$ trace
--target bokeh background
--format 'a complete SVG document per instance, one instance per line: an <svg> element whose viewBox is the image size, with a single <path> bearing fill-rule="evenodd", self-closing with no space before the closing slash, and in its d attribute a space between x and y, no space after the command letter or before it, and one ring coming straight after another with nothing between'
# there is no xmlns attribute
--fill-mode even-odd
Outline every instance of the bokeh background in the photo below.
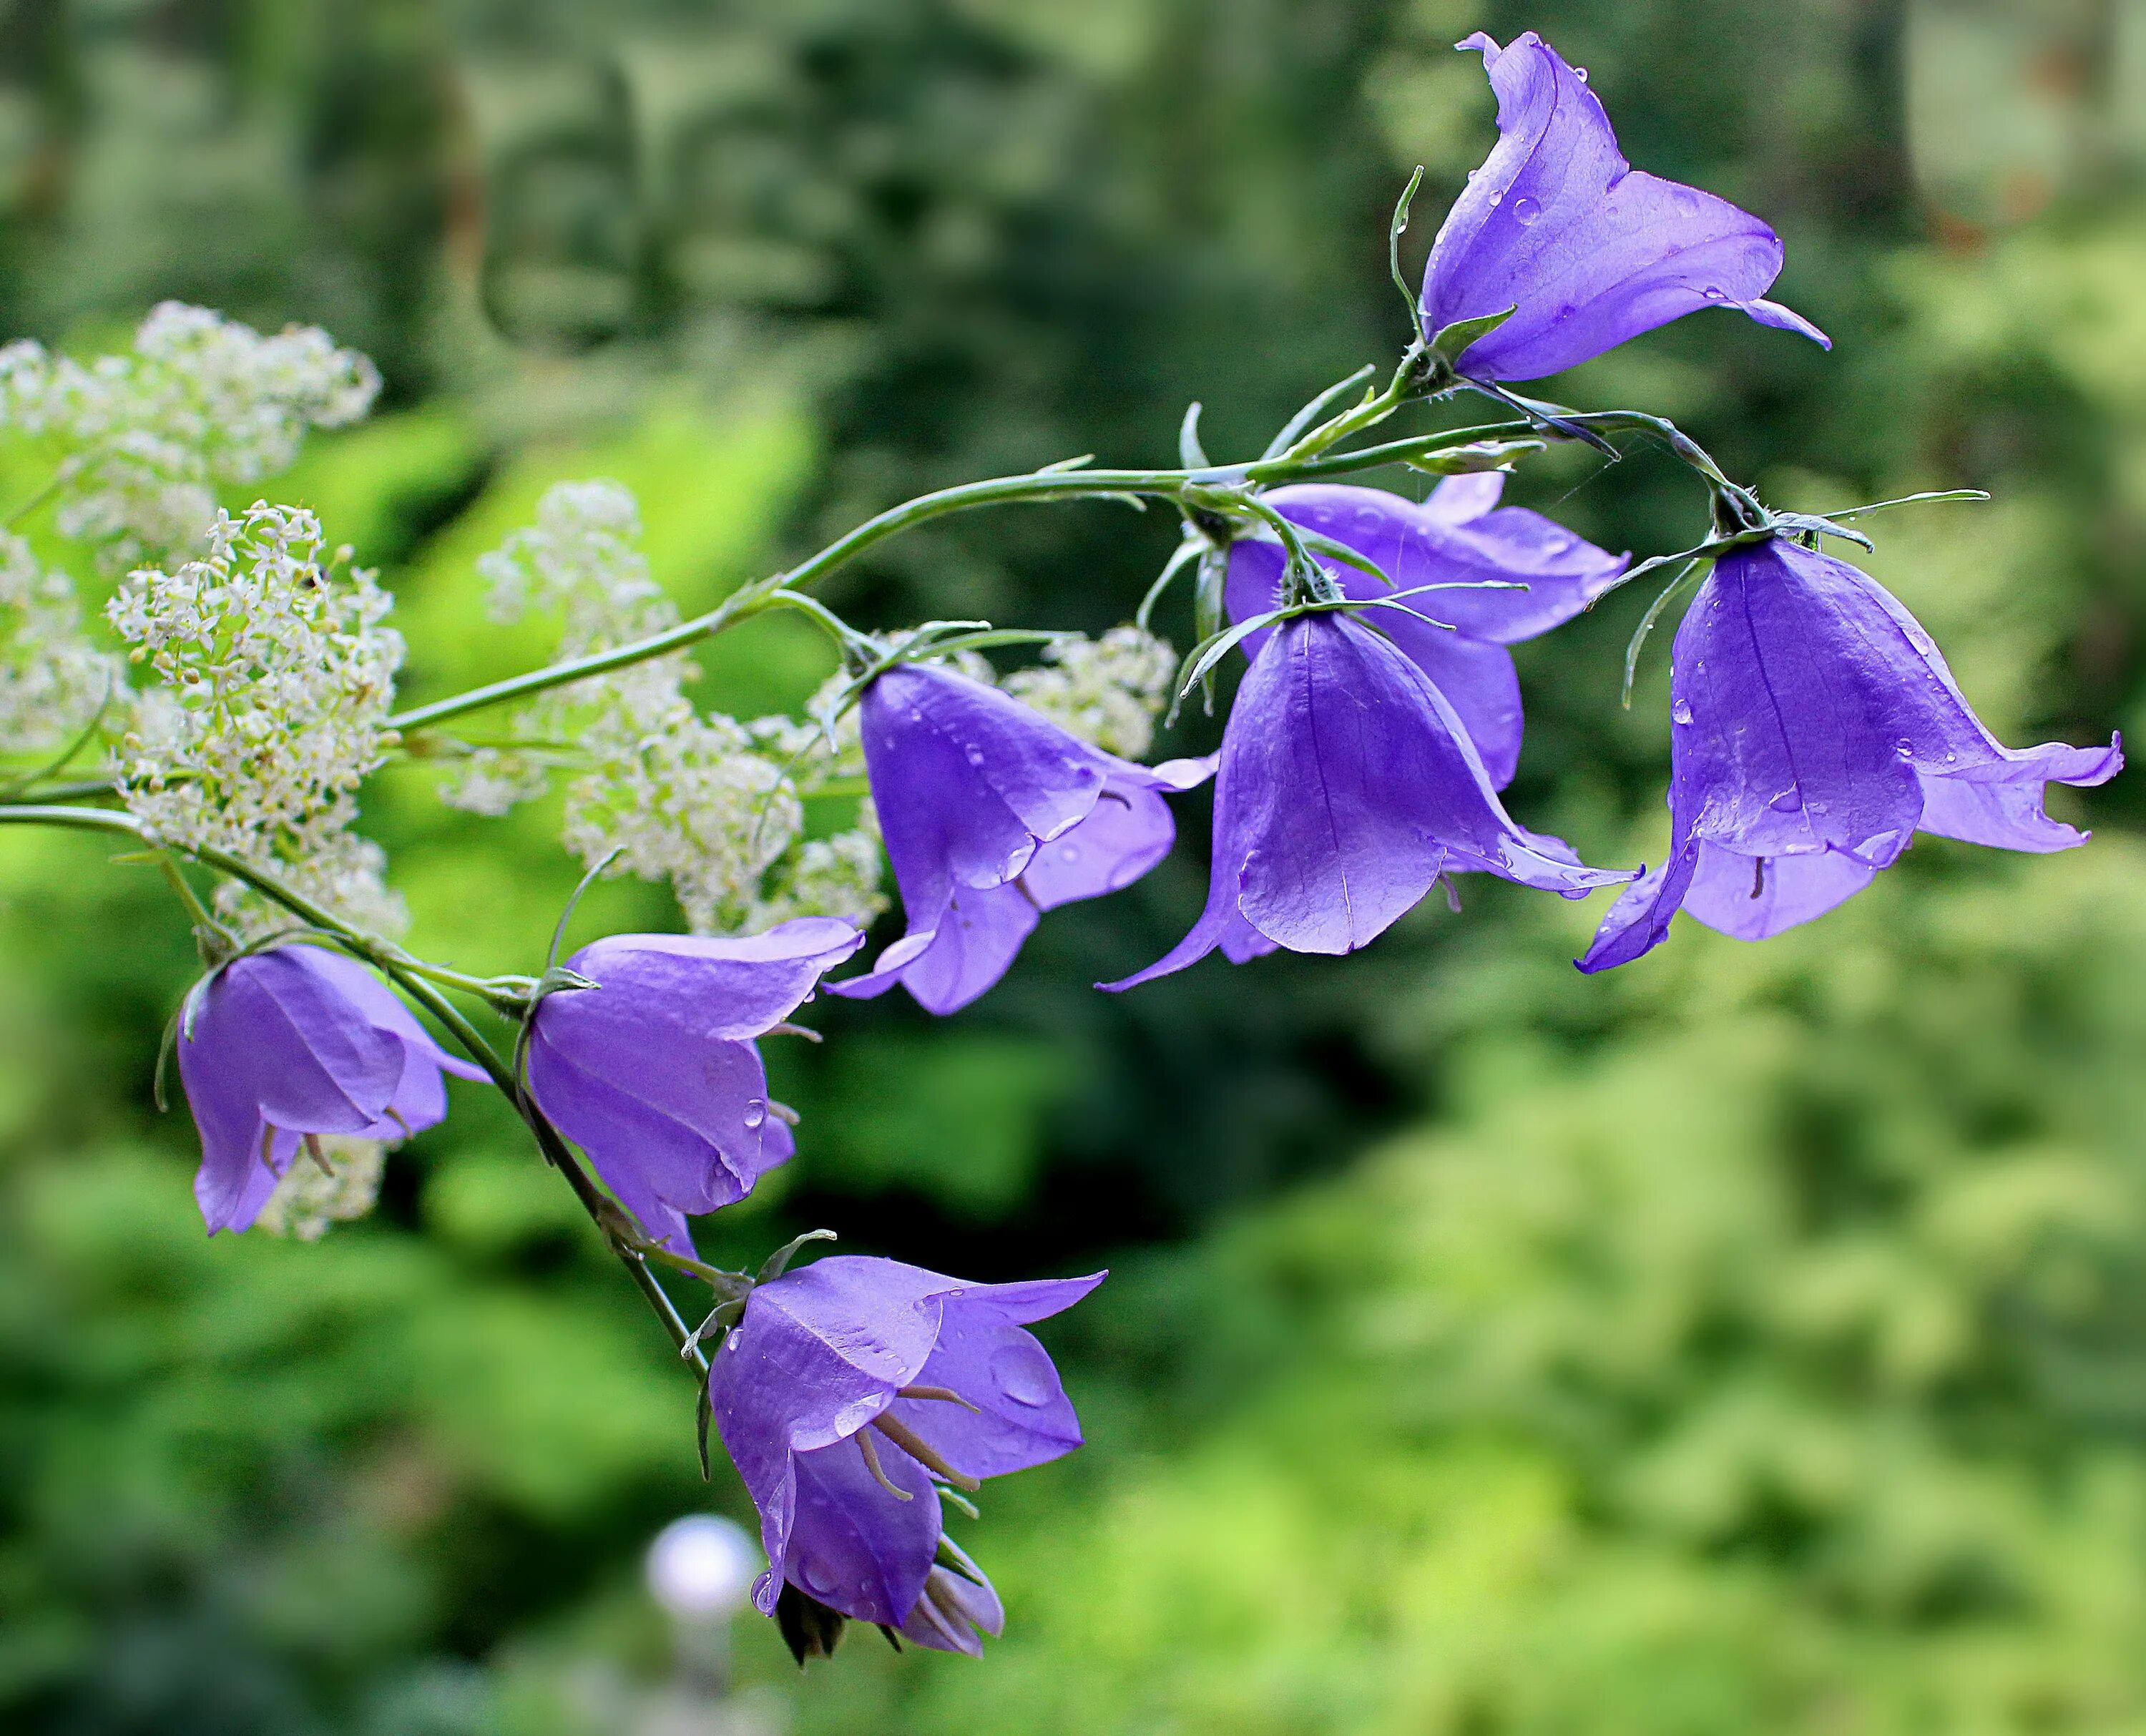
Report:
<svg viewBox="0 0 2146 1736"><path fill-rule="evenodd" d="M2089 851L2026 860L1929 841L1840 913L1757 949L1687 925L1644 964L1590 982L1568 964L1600 911L1491 884L1420 910L1357 959L1208 965L1121 1000L1088 991L1174 940L1205 888L1197 803L1178 860L1125 895L1055 915L986 1002L936 1025L900 1000L821 1008L825 1049L775 1057L803 1150L711 1237L742 1256L810 1225L974 1278L1113 1268L1097 1297L1047 1329L1091 1434L1082 1454L1000 1487L966 1536L1006 1594L1013 1624L985 1662L890 1652L867 1630L800 1681L766 1624L737 1626L742 1728L818 1732L1642 1733L2139 1732L2146 1719L2146 806L2136 777L2058 806L2099 829ZM1789 245L1782 295L1834 334L1833 356L1721 314L1688 319L1557 382L1561 398L1670 413L1779 504L1809 508L1963 484L1997 499L1889 516L1874 567L1934 630L1992 726L2015 741L2146 727L2146 4L2128 0L13 0L0 7L0 328L91 352L162 297L198 300L267 327L312 320L378 358L389 389L372 422L317 443L276 495L312 505L398 594L421 697L541 656L485 622L472 566L559 477L608 475L639 491L656 573L691 609L914 491L1072 455L1169 463L1184 402L1203 398L1210 451L1247 453L1310 391L1405 340L1383 258L1386 211L1411 165L1429 167L1411 260L1492 130L1470 29L1540 28L1594 76L1633 158L1765 213ZM392 1159L381 1210L314 1245L201 1235L186 1120L153 1112L150 1070L190 949L157 883L77 837L0 838L0 1727L40 1736L539 1736L737 1729L676 1694L676 1649L641 1579L648 1538L681 1512L747 1513L732 1479L699 1479L687 1384L567 1197L481 1095ZM863 626L936 614L1098 630L1126 616L1174 529L1100 504L966 518L884 546L826 593ZM1645 599L1629 595L1520 654L1532 721L1515 810L1602 862L1651 859L1664 836L1665 653L1619 710L1619 660ZM479 969L525 966L574 878L545 813L472 821L402 767L367 793L429 950ZM1672 464L1643 450L1612 468L1577 452L1531 463L1510 496L1642 554L1693 541L1704 503ZM809 691L821 651L771 627L705 655L710 701L746 716ZM588 928L675 923L661 895L612 885L584 914ZM1192 716L1167 745L1202 751L1216 725Z"/></svg>

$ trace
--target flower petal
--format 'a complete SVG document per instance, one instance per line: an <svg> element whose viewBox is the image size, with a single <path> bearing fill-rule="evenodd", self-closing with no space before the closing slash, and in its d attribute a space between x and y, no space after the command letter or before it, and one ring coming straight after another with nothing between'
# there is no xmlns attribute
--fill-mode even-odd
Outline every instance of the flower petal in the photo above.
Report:
<svg viewBox="0 0 2146 1736"><path fill-rule="evenodd" d="M606 1027L576 1031L571 1046L561 1042L545 1016L556 996L546 999L528 1049L529 1086L540 1110L587 1155L614 1191L631 1208L628 1195L651 1196L681 1212L705 1213L741 1200L761 1175L787 1158L793 1148L786 1126L767 1110L765 1071L756 1049L749 1043L672 1040L659 1028L636 1046L630 1033Z"/></svg>
<svg viewBox="0 0 2146 1736"><path fill-rule="evenodd" d="M1760 858L1738 854L1716 844L1701 843L1690 885L1681 903L1685 913L1720 932L1745 940L1760 940L1826 913L1869 885L1877 870L1850 856L1829 850L1813 854Z"/></svg>
<svg viewBox="0 0 2146 1736"><path fill-rule="evenodd" d="M852 955L864 943L864 935L850 923L836 917L806 917L782 923L762 934L736 939L641 933L609 936L582 949L567 960L568 968L600 985L596 991L576 990L546 997L538 1015L560 1040L578 1049L582 1035L609 1030L616 1040L638 1041L661 1030L690 1043L741 1040L761 1035L810 998L821 975Z"/></svg>
<svg viewBox="0 0 2146 1736"><path fill-rule="evenodd" d="M1025 868L1038 841L1053 838L1086 816L1115 762L1008 696L941 668L901 664L878 676L866 691L861 721L867 767L887 847L911 925L933 926L954 885L991 886L1015 877Z"/></svg>
<svg viewBox="0 0 2146 1736"><path fill-rule="evenodd" d="M922 1466L884 1437L874 1439L875 1454L887 1479L911 1497L906 1502L891 1494L874 1478L856 1439L846 1438L826 1447L796 1454L791 1463L795 1484L794 1514L781 1554L771 1552L770 1559L781 1561L783 1575L824 1604L854 1619L899 1627L916 1606L932 1566L944 1521L936 1488Z"/></svg>
<svg viewBox="0 0 2146 1736"><path fill-rule="evenodd" d="M1655 327L1707 306L1726 306L1826 344L1824 335L1794 312L1763 298L1782 267L1783 247L1770 227L1724 199L1629 168L1600 102L1580 76L1531 31L1503 49L1480 32L1459 46L1481 51L1499 107L1500 142L1455 201L1430 251L1420 304L1426 337L1456 322L1515 308L1510 317L1455 358L1463 374L1483 380L1531 380L1570 367Z"/></svg>
<svg viewBox="0 0 2146 1736"><path fill-rule="evenodd" d="M946 1388L976 1409L941 1399L896 1399L891 1409L961 1473L980 1479L1008 1474L1060 1458L1082 1444L1080 1427L1050 1356L1033 1334L991 1309L951 1299L946 1302L940 1338L916 1384Z"/></svg>

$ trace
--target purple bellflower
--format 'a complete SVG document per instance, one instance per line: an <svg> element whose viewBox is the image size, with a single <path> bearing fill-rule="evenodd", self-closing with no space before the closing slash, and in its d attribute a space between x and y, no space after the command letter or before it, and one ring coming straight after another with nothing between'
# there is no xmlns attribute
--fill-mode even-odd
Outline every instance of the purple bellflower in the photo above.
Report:
<svg viewBox="0 0 2146 1736"><path fill-rule="evenodd" d="M2121 746L2005 748L1969 707L1935 643L1895 598L1859 568L1781 537L1724 554L1695 595L1674 641L1672 671L1672 837L1667 861L1625 891L1605 920L1580 967L1590 973L1629 961L1661 941L1677 909L1737 939L1759 940L1823 914L1863 888L1909 846L1916 831L2002 848L2043 853L2079 846L2087 836L2044 813L2045 784L2099 785L2122 767Z"/></svg>
<svg viewBox="0 0 2146 1736"><path fill-rule="evenodd" d="M237 956L208 974L190 990L182 1008L177 1045L179 1069L203 1150L194 1190L209 1232L249 1228L308 1135L339 1134L396 1140L441 1122L447 1109L442 1073L481 1080L482 1070L445 1052L397 997L356 960L313 945L292 944Z"/></svg>
<svg viewBox="0 0 2146 1736"><path fill-rule="evenodd" d="M871 786L907 921L906 935L886 949L869 974L828 985L832 993L870 998L901 982L928 1011L946 1015L976 1000L1001 978L1045 910L1117 890L1139 879L1170 851L1175 827L1162 792L1188 790L1211 773L1209 761L1176 761L1150 769L1086 745L1016 700L941 667L900 664L875 678L861 699L862 737Z"/></svg>
<svg viewBox="0 0 2146 1736"><path fill-rule="evenodd" d="M1107 987L1120 990L1184 968L1219 947L1235 962L1280 947L1306 953L1343 954L1368 944L1450 873L1480 871L1575 897L1631 875L1583 866L1562 842L1524 831L1505 811L1459 715L1421 669L1385 638L1342 612L1298 615L1274 629L1243 681L1226 723L1216 783L1210 898L1202 916L1177 947L1147 970Z"/></svg>
<svg viewBox="0 0 2146 1736"><path fill-rule="evenodd" d="M1726 307L1830 347L1824 333L1792 310L1763 297L1781 270L1784 252L1776 233L1759 219L1710 193L1631 169L1621 155L1604 107L1578 72L1531 31L1503 48L1479 32L1458 46L1480 51L1498 102L1499 142L1454 203L1430 250L1420 307L1427 342L1450 325L1514 311L1451 361L1463 376L1485 381L1530 381L1574 367L1644 332L1704 307Z"/></svg>
<svg viewBox="0 0 2146 1736"><path fill-rule="evenodd" d="M1526 586L1521 589L1441 589L1401 600L1410 611L1381 610L1377 625L1430 679L1461 719L1495 789L1509 785L1518 764L1523 721L1519 681L1507 645L1537 636L1577 614L1610 587L1627 564L1531 511L1497 506L1505 477L1495 472L1446 478L1421 505L1380 490L1340 485L1303 484L1273 490L1262 498L1291 522L1347 546L1375 563L1400 591L1431 585L1466 586L1493 581ZM1283 600L1286 556L1279 543L1242 539L1231 545L1225 596L1230 615L1238 621L1275 608ZM1359 601L1394 595L1374 575L1313 551L1314 557L1345 595ZM1267 636L1265 630L1242 641L1247 656L1255 656Z"/></svg>
<svg viewBox="0 0 2146 1736"><path fill-rule="evenodd" d="M652 1240L686 1253L691 1246L683 1214L706 1214L742 1198L761 1175L792 1155L795 1144L778 1105L770 1104L763 1064L753 1039L769 1032L811 996L821 975L856 952L864 936L849 923L831 916L791 920L761 935L736 940L647 934L608 936L573 955L566 968L597 985L546 995L534 1013L527 1057L531 1092L541 1111L586 1154L609 1188Z"/></svg>
<svg viewBox="0 0 2146 1736"><path fill-rule="evenodd" d="M822 1260L756 1287L712 1360L708 1389L715 1422L758 1510L770 1568L754 1585L756 1605L774 1614L786 1581L840 1614L901 1629L927 1646L975 1652L976 1632L998 1633L1003 1619L996 1596L979 1573L966 1584L943 1568L940 1483L973 1489L980 1480L1053 1460L1082 1444L1080 1426L1049 1356L1025 1325L1071 1307L1103 1277L976 1285L890 1260L843 1256Z"/></svg>

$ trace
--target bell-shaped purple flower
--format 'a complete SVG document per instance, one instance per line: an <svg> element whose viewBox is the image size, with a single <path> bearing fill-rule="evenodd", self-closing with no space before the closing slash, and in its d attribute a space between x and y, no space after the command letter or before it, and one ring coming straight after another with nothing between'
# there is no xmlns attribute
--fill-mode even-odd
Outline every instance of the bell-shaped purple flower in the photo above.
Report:
<svg viewBox="0 0 2146 1736"><path fill-rule="evenodd" d="M719 1434L757 1508L770 1567L753 1589L757 1608L772 1614L784 1580L840 1614L896 1628L944 1633L959 1650L959 1626L936 1600L936 1618L919 1614L943 1544L939 1482L973 1489L980 1480L1050 1461L1081 1444L1080 1429L1049 1356L1025 1325L1071 1306L1102 1278L975 1285L889 1260L844 1256L822 1260L753 1289L741 1319L712 1359L708 1391ZM974 1628L996 1633L1001 1616L987 1584L941 1589Z"/></svg>
<svg viewBox="0 0 2146 1736"><path fill-rule="evenodd" d="M1829 344L1822 332L1790 309L1764 298L1783 266L1782 243L1766 223L1714 195L1629 168L1603 107L1584 79L1532 31L1503 48L1479 32L1459 46L1480 51L1498 102L1499 142L1452 206L1430 253L1420 307L1426 340L1453 323L1515 311L1452 361L1464 376L1487 381L1530 381L1575 366L1652 328L1705 307L1735 307L1758 321Z"/></svg>
<svg viewBox="0 0 2146 1736"><path fill-rule="evenodd" d="M1150 769L1088 746L1013 698L941 667L901 664L876 677L861 699L862 739L872 793L908 927L866 975L828 985L833 993L869 998L900 982L931 1013L949 1014L979 997L1003 975L1044 910L1104 895L1133 883L1169 852L1175 826L1162 793L1192 788L1212 771L1207 761L1177 761Z"/></svg>
<svg viewBox="0 0 2146 1736"><path fill-rule="evenodd" d="M1667 861L1624 893L1580 965L1590 973L1631 960L1661 941L1679 908L1734 937L1756 940L1823 914L1859 890L1923 831L2010 850L2044 852L2077 846L2087 836L2044 813L2046 784L2099 785L2122 767L2120 746L2006 748L1979 722L1929 636L1894 598L1859 568L1779 537L1724 555L1695 595L1675 638L1672 671L1672 837Z"/></svg>
<svg viewBox="0 0 2146 1736"><path fill-rule="evenodd" d="M1577 614L1610 586L1627 563L1532 511L1497 506L1505 477L1494 472L1449 477L1420 505L1382 490L1323 483L1276 488L1262 497L1287 520L1364 554L1395 582L1391 592L1375 576L1344 561L1313 553L1333 581L1348 596L1364 601L1429 586L1455 586L1400 599L1405 608L1380 610L1376 624L1429 677L1459 714L1495 789L1506 787L1517 769L1523 724L1520 691L1508 645L1538 636ZM1238 621L1275 608L1282 601L1287 559L1277 542L1240 539L1231 546L1225 596L1230 615ZM1255 656L1267 636L1265 629L1242 641L1247 656ZM1487 588L1490 581L1526 589Z"/></svg>
<svg viewBox="0 0 2146 1736"><path fill-rule="evenodd" d="M445 1052L402 1003L357 960L316 945L295 943L237 957L209 973L189 991L180 1015L177 1046L180 1072L203 1149L195 1195L210 1233L250 1227L308 1135L349 1135L393 1141L437 1124L447 1113L442 1072L480 1080L482 1070Z"/></svg>
<svg viewBox="0 0 2146 1736"><path fill-rule="evenodd" d="M1523 831L1504 810L1460 716L1422 670L1386 639L1343 612L1297 616L1276 627L1244 678L1226 723L1216 785L1210 890L1206 910L1181 943L1156 964L1108 988L1121 990L1182 969L1220 946L1235 962L1277 946L1305 953L1343 954L1368 944L1450 873L1480 871L1575 897L1631 875L1583 866L1562 842Z"/></svg>
<svg viewBox="0 0 2146 1736"><path fill-rule="evenodd" d="M691 1247L683 1215L707 1213L744 1197L761 1175L792 1155L795 1143L777 1106L770 1105L763 1062L753 1040L781 1022L811 995L821 974L850 957L863 942L861 932L839 918L796 918L761 935L736 940L647 934L608 936L573 955L566 967L597 986L548 994L536 1009L527 1053L530 1090L541 1111L586 1154L609 1188L652 1239L684 1252Z"/></svg>

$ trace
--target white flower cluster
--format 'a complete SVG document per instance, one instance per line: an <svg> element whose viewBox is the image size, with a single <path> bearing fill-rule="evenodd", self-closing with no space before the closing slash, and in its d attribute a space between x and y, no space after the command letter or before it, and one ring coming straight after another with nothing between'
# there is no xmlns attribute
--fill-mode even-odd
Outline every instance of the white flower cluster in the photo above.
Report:
<svg viewBox="0 0 2146 1736"><path fill-rule="evenodd" d="M217 515L216 486L257 483L294 462L307 428L344 427L368 412L381 382L372 361L309 326L267 337L210 310L166 302L149 313L127 352L81 363L24 340L0 348L0 427L54 437L67 448L56 485L59 530L93 546L101 568L112 574L193 552Z"/></svg>
<svg viewBox="0 0 2146 1736"><path fill-rule="evenodd" d="M367 1214L377 1200L387 1147L381 1142L357 1135L312 1135L308 1148L302 1146L263 1206L252 1228L310 1243L319 1240L333 1223L352 1220Z"/></svg>
<svg viewBox="0 0 2146 1736"><path fill-rule="evenodd" d="M146 661L162 681L142 696L112 761L112 774L128 809L155 838L222 850L267 870L362 926L392 933L404 920L385 882L380 851L353 831L357 786L394 741L385 727L404 646L399 635L382 624L393 601L369 571L348 567L347 549L322 563L321 525L309 511L257 503L239 519L217 514L203 556L169 571L135 572L107 604L107 616L137 663ZM226 912L246 925L281 920L233 891Z"/></svg>
<svg viewBox="0 0 2146 1736"><path fill-rule="evenodd" d="M65 574L45 570L23 538L0 533L0 752L55 752L76 741L104 706L122 696L126 685L119 660L93 646L82 632L82 612L72 584Z"/></svg>
<svg viewBox="0 0 2146 1736"><path fill-rule="evenodd" d="M583 766L566 787L565 844L588 864L616 855L611 871L670 882L690 927L697 933L757 931L795 914L834 914L867 922L882 905L879 844L868 823L827 840L806 839L803 796L839 773L839 763L811 730L783 718L745 725L720 714L702 717L683 691L695 666L679 653L543 693L522 709L517 724L525 740L572 744ZM562 661L650 636L676 623L676 609L651 579L639 546L640 521L632 494L616 483L596 481L555 485L540 501L536 521L481 561L496 618L511 621L534 606L563 616ZM544 791L555 751L481 749L451 767L442 794L451 804L495 814Z"/></svg>
<svg viewBox="0 0 2146 1736"><path fill-rule="evenodd" d="M1002 682L1005 691L1078 736L1112 754L1134 761L1143 760L1153 745L1155 721L1163 707L1178 661L1169 643L1132 625L1112 628L1099 640L1070 634L1044 646L1041 665L1014 671Z"/></svg>

